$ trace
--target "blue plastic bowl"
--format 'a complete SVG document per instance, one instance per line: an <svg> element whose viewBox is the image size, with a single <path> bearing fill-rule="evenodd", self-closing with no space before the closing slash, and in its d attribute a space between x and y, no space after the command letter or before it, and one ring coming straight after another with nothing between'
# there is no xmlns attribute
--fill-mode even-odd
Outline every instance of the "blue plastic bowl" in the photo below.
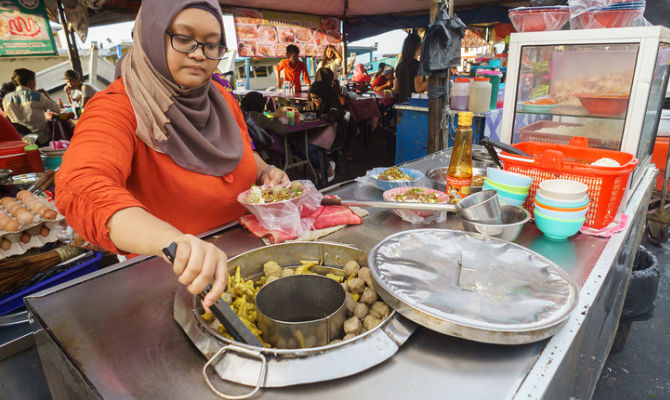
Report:
<svg viewBox="0 0 670 400"><path fill-rule="evenodd" d="M378 175L386 170L387 168L382 167L378 168L374 168L367 171L366 175L374 181L376 186L380 189L384 191L400 187L404 187L417 186L419 180L423 178L424 174L420 171L412 169L402 168L398 168L403 172L412 178L414 178L410 181L386 181L378 179L377 178Z"/></svg>
<svg viewBox="0 0 670 400"><path fill-rule="evenodd" d="M516 186L523 188L528 188L533 182L533 178L517 173L509 171L502 170L498 168L488 167L487 170L487 178L495 182L507 185Z"/></svg>
<svg viewBox="0 0 670 400"><path fill-rule="evenodd" d="M513 205L518 207L522 207L524 202L523 200L516 200L508 198L499 194L498 197L500 203L503 204Z"/></svg>
<svg viewBox="0 0 670 400"><path fill-rule="evenodd" d="M509 192L490 185L486 180L483 186L483 190L493 190L497 191L499 196L503 196L509 199L520 201L523 203L525 200L527 196L527 194L522 195L514 193Z"/></svg>
<svg viewBox="0 0 670 400"><path fill-rule="evenodd" d="M579 208L589 204L589 199L586 197L582 199L576 200L562 200L550 199L541 195L539 192L536 192L535 199L541 203L551 207L564 208Z"/></svg>
<svg viewBox="0 0 670 400"><path fill-rule="evenodd" d="M584 210L580 211L556 211L547 209L540 206L536 204L534 210L539 212L544 215L551 218L555 218L561 220L576 220L584 218L588 210L588 208Z"/></svg>
<svg viewBox="0 0 670 400"><path fill-rule="evenodd" d="M565 240L569 237L577 233L583 225L585 221L585 218L577 220L560 220L552 218L535 211L534 214L536 226L547 238L555 240Z"/></svg>

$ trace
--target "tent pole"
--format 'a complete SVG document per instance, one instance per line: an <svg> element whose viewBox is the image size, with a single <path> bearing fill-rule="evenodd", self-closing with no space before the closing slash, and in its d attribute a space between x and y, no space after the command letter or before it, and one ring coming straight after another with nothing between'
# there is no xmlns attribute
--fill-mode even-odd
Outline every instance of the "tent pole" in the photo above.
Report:
<svg viewBox="0 0 670 400"><path fill-rule="evenodd" d="M348 5L348 0L345 0L342 21L342 45L343 43L342 50L342 59L344 64L343 69L345 77L348 77L348 47L346 38L345 21L347 17Z"/></svg>
<svg viewBox="0 0 670 400"><path fill-rule="evenodd" d="M428 139L427 137L428 153L431 154L437 152L439 149L440 123L441 109L441 98L431 98L429 100L428 123ZM431 0L430 15L430 22L434 21L441 4L441 0ZM428 79L428 88L440 86L440 75L432 73Z"/></svg>
<svg viewBox="0 0 670 400"><path fill-rule="evenodd" d="M66 19L64 9L61 0L57 0L58 8L61 21L65 33L68 51L71 68L79 73L82 77L84 76L78 51L77 50L75 38L72 30L70 30L69 25Z"/></svg>

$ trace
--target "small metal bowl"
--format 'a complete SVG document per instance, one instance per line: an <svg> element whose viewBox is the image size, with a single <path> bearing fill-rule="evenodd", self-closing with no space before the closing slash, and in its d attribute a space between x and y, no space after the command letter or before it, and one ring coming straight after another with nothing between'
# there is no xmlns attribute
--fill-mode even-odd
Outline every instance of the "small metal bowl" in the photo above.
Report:
<svg viewBox="0 0 670 400"><path fill-rule="evenodd" d="M13 172L13 170L9 169L0 169L0 180L3 180L9 177Z"/></svg>
<svg viewBox="0 0 670 400"><path fill-rule="evenodd" d="M443 167L439 168L435 168L430 170L426 173L426 177L431 181L432 188L442 192L446 192L446 183L448 171L448 167ZM487 173L486 167L477 163L477 165L473 164L473 176L480 175L486 177ZM482 190L483 184L482 180L482 186L471 186L471 193L477 192Z"/></svg>
<svg viewBox="0 0 670 400"><path fill-rule="evenodd" d="M502 224L497 225L487 224L469 221L463 218L461 220L464 230L470 232L480 233L485 235L502 239L511 242L517 239L521 232L525 223L530 220L530 213L523 208L512 205L505 204L501 204Z"/></svg>
<svg viewBox="0 0 670 400"><path fill-rule="evenodd" d="M0 188L4 195L9 196L15 196L19 191L28 189L31 185L41 178L44 174L42 171L37 173L30 173L11 176L4 179L0 180Z"/></svg>

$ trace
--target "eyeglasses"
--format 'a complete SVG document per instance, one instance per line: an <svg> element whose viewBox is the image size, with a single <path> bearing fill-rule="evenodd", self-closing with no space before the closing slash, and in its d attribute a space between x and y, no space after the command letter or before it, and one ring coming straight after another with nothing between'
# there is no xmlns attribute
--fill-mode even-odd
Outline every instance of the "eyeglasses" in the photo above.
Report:
<svg viewBox="0 0 670 400"><path fill-rule="evenodd" d="M216 43L201 42L189 36L173 33L166 31L166 33L170 38L171 45L174 50L182 53L189 54L197 50L198 47L202 47L204 56L209 59L216 60L222 59L228 49L224 46Z"/></svg>

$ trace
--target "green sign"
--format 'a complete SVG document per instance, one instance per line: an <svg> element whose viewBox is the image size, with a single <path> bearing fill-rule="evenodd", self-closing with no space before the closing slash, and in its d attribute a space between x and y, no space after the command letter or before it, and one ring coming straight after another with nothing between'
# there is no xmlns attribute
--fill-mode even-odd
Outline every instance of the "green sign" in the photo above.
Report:
<svg viewBox="0 0 670 400"><path fill-rule="evenodd" d="M41 55L53 55L57 53L43 0L0 0L0 57L7 57Z"/></svg>

